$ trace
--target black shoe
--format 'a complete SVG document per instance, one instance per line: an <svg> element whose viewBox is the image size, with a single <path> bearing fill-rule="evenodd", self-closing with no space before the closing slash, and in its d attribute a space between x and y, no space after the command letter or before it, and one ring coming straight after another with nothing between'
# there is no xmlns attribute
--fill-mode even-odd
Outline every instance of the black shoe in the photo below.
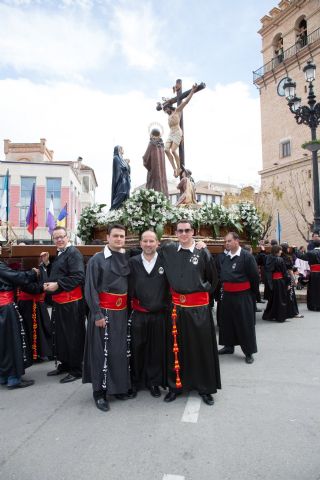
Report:
<svg viewBox="0 0 320 480"><path fill-rule="evenodd" d="M61 383L63 384L66 383L72 382L77 380L81 378L81 377L76 376L69 374L68 375L61 379L60 382Z"/></svg>
<svg viewBox="0 0 320 480"><path fill-rule="evenodd" d="M132 399L136 398L137 394L137 390L134 386L133 388L129 389L127 395L126 395L128 399Z"/></svg>
<svg viewBox="0 0 320 480"><path fill-rule="evenodd" d="M159 386L151 386L149 390L150 390L150 394L154 397L159 397L161 396L161 392Z"/></svg>
<svg viewBox="0 0 320 480"><path fill-rule="evenodd" d="M33 385L34 384L34 380L23 380L23 378L19 384L12 385L8 385L8 387L6 387L10 390L21 388L25 388Z"/></svg>
<svg viewBox="0 0 320 480"><path fill-rule="evenodd" d="M95 401L96 407L100 410L106 412L110 410L109 402L105 399L100 397L101 398L95 399Z"/></svg>
<svg viewBox="0 0 320 480"><path fill-rule="evenodd" d="M173 401L176 400L177 396L181 394L180 393L172 392L174 391L169 391L164 398L164 401L168 403Z"/></svg>
<svg viewBox="0 0 320 480"><path fill-rule="evenodd" d="M250 354L251 355L246 355L245 360L246 363L248 364L252 364L254 361L254 359L252 355Z"/></svg>
<svg viewBox="0 0 320 480"><path fill-rule="evenodd" d="M66 370L62 367L59 365L55 370L51 371L50 370L47 374L47 376L55 376L65 373L67 373L67 370Z"/></svg>
<svg viewBox="0 0 320 480"><path fill-rule="evenodd" d="M214 399L212 395L210 394L200 394L200 395L202 398L205 404L210 405L210 406L214 405Z"/></svg>
<svg viewBox="0 0 320 480"><path fill-rule="evenodd" d="M229 354L233 354L234 352L234 347L229 347L225 346L219 350L218 353L220 355Z"/></svg>
<svg viewBox="0 0 320 480"><path fill-rule="evenodd" d="M126 394L115 394L114 397L119 400L126 400L128 399L128 395Z"/></svg>

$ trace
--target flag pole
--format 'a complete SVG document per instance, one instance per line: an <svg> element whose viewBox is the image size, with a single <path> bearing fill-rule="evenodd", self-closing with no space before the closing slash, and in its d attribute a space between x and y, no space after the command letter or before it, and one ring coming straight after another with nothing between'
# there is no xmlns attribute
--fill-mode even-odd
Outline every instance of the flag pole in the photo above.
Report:
<svg viewBox="0 0 320 480"><path fill-rule="evenodd" d="M35 196L35 183L33 183L33 190L32 213L32 231L33 229L32 236L32 244L34 244L34 215L35 211L34 213Z"/></svg>
<svg viewBox="0 0 320 480"><path fill-rule="evenodd" d="M6 238L7 244L9 241L9 170L8 168L6 174L7 178L7 182L6 203Z"/></svg>

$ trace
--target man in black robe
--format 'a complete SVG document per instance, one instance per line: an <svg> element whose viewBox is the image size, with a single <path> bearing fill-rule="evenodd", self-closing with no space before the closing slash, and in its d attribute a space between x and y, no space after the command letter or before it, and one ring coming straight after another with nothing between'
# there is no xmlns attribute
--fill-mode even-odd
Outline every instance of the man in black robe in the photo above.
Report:
<svg viewBox="0 0 320 480"><path fill-rule="evenodd" d="M214 289L217 283L216 269L209 251L205 248L200 250L196 250L193 235L194 231L191 222L185 218L177 223L178 244L174 243L164 245L160 251L164 262L165 270L171 288L172 298L172 304L171 320L168 332L168 379L169 391L164 400L168 402L174 401L178 395L183 391L197 390L205 403L213 406L214 400L212 395L221 387L219 363L211 304Z"/></svg>
<svg viewBox="0 0 320 480"><path fill-rule="evenodd" d="M127 303L128 279L129 271L128 259L123 248L125 243L125 227L116 224L109 227L107 238L108 244L103 251L93 256L89 261L87 267L85 287L85 297L90 311L88 319L84 358L83 383L92 383L93 395L97 408L105 412L110 409L107 395L114 395L121 400L127 398L126 394L131 387L129 363L130 351L130 332L128 326Z"/></svg>
<svg viewBox="0 0 320 480"><path fill-rule="evenodd" d="M83 286L85 277L83 257L77 248L71 245L65 228L61 227L56 227L53 231L52 237L54 242L57 247L58 253L51 264L49 261L49 256L48 252L42 252L41 257L42 261L47 267L48 280L44 284L44 290L49 298L52 302L52 318L53 352L55 359L61 362L55 370L48 372L47 376L53 376L67 373L67 375L60 380L60 383L70 383L82 377L82 364L85 334L85 306L83 296Z"/></svg>
<svg viewBox="0 0 320 480"><path fill-rule="evenodd" d="M131 300L132 313L131 318L131 369L133 388L134 392L141 388L145 387L149 389L152 396L157 397L161 396L160 386L166 385L166 359L165 340L166 324L168 320L169 306L169 288L164 269L164 264L157 252L159 244L155 231L145 231L141 236L140 244L142 249L142 254L130 258L129 296Z"/></svg>
<svg viewBox="0 0 320 480"><path fill-rule="evenodd" d="M320 311L320 239L315 238L313 241L314 249L303 253L295 248L295 253L296 257L300 259L305 260L309 263L310 269L310 276L309 281L307 287L307 308L311 311Z"/></svg>
<svg viewBox="0 0 320 480"><path fill-rule="evenodd" d="M26 285L37 280L37 273L33 270L26 272L19 272L14 270L7 266L4 262L0 262L0 385L7 385L8 389L24 388L33 385L34 381L21 379L24 374L27 360L25 332L23 320L17 306L14 301L14 287L26 287Z"/></svg>
<svg viewBox="0 0 320 480"><path fill-rule="evenodd" d="M234 346L239 344L245 355L246 363L253 363L254 360L252 354L257 352L255 328L255 320L256 300L259 288L259 276L257 264L252 254L240 247L239 242L239 237L237 233L229 232L225 238L227 254L218 258L219 263L218 270L223 290L220 306L219 345L225 345L219 352L220 355L234 353Z"/></svg>
<svg viewBox="0 0 320 480"><path fill-rule="evenodd" d="M51 324L47 306L45 303L45 295L43 288L44 279L46 276L46 268L42 263L39 267L39 277L37 282L31 283L20 288L18 298L18 307L24 321L26 331L27 355L31 363L45 358L52 357L52 341Z"/></svg>

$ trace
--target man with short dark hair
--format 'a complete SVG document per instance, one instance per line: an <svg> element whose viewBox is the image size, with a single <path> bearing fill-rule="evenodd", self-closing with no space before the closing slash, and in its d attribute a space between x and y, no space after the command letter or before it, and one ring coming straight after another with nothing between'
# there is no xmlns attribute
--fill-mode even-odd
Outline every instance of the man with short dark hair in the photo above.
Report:
<svg viewBox="0 0 320 480"><path fill-rule="evenodd" d="M309 281L307 287L307 308L312 311L320 311L320 238L315 238L313 241L314 248L310 251L303 253L295 248L295 253L296 257L302 260L306 260L309 264L310 268L310 276Z"/></svg>
<svg viewBox="0 0 320 480"><path fill-rule="evenodd" d="M36 271L19 272L12 269L0 260L0 385L6 385L9 390L28 387L34 384L34 380L26 380L21 377L24 376L27 359L25 333L23 320L14 299L14 291L15 287L24 287L30 283L37 281L37 275ZM1 245L0 247L0 255L1 253Z"/></svg>
<svg viewBox="0 0 320 480"><path fill-rule="evenodd" d="M219 344L225 346L218 351L220 355L234 353L234 345L240 345L245 357L246 363L251 364L254 360L252 354L257 352L255 329L255 310L256 298L259 288L259 275L257 265L253 256L248 252L240 247L238 234L234 232L229 232L225 238L227 254L223 256L218 256L219 265L217 266L223 289L219 313L220 317L219 334Z"/></svg>
<svg viewBox="0 0 320 480"><path fill-rule="evenodd" d="M40 257L47 270L48 276L48 280L44 282L44 290L51 299L53 307L51 320L52 324L53 346L53 352L55 359L61 362L55 370L48 372L47 376L53 376L67 373L67 375L60 380L60 383L70 383L82 377L82 365L85 331L85 307L82 290L85 276L83 257L77 248L71 245L66 229L62 227L55 227L52 234L53 241L57 248L57 255L50 264L49 260L49 253L45 252L41 253Z"/></svg>
<svg viewBox="0 0 320 480"><path fill-rule="evenodd" d="M127 300L129 268L128 261L124 248L125 240L125 228L119 224L109 226L107 237L107 244L102 252L96 254L88 261L85 286L85 296L90 310L87 329L84 360L83 383L92 383L94 401L99 410L106 412L110 409L107 395L113 395L120 400L128 399L127 393L131 386L129 366L130 354L130 332L128 327Z"/></svg>
<svg viewBox="0 0 320 480"><path fill-rule="evenodd" d="M183 391L197 390L199 394L207 405L213 405L214 401L212 394L221 388L219 362L211 305L214 289L217 283L217 276L215 266L209 251L205 248L200 250L195 249L194 232L192 224L189 219L182 219L177 224L176 232L178 239L178 243L173 243L162 246L161 253L164 263L165 271L171 288L172 300L171 320L168 335L168 379L169 391L164 400L168 402L174 401L178 395Z"/></svg>
<svg viewBox="0 0 320 480"><path fill-rule="evenodd" d="M318 231L314 231L312 234L311 240L308 243L307 247L307 251L312 251L315 247L315 240L319 240L320 239Z"/></svg>

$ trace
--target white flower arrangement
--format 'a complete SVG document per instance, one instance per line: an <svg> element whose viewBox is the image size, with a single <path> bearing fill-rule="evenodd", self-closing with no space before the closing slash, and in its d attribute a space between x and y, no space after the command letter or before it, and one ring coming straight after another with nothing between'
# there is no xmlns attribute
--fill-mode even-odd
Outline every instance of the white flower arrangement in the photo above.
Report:
<svg viewBox="0 0 320 480"><path fill-rule="evenodd" d="M163 193L152 190L143 189L135 191L132 195L123 205L121 209L103 212L104 205L96 204L83 210L78 227L78 234L85 242L92 239L94 226L101 225L109 225L113 223L121 223L133 233L140 233L147 229L151 228L158 232L162 232L164 224L174 224L183 218L188 218L197 229L202 225L207 225L211 227L213 236L218 236L220 226L240 232L244 231L253 244L257 243L262 233L262 221L255 206L248 202L240 203L227 208L221 205L204 203L199 209L172 206Z"/></svg>

